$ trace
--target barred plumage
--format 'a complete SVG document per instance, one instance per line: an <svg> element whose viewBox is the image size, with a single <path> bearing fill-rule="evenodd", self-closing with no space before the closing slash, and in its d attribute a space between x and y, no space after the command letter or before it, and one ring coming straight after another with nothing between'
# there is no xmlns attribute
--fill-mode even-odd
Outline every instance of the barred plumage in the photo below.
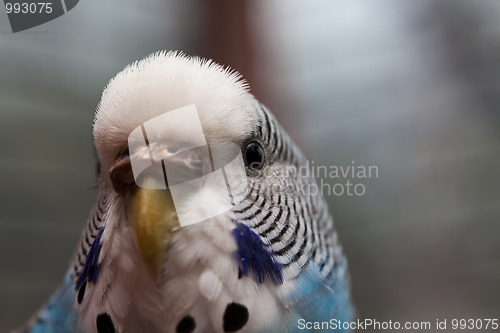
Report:
<svg viewBox="0 0 500 333"><path fill-rule="evenodd" d="M305 158L267 109L261 107L256 110L258 122L256 133L266 146L271 147L268 153L270 158L269 164L274 164L274 168L270 168L266 173L271 174L276 173L270 182L276 181L271 186L263 188L259 180L250 184L251 192L248 199L236 205L235 212L237 219L247 221L248 225L261 237L285 268L285 274L290 278L294 278L311 262L317 264L323 277L327 277L333 270L337 258L342 256L342 252L333 249L340 248L333 227L333 220L323 199L319 195L309 196L308 201L301 193L300 188L305 185L311 185L314 179L310 178L298 178L294 180L283 176L282 172L290 172L298 169L307 163ZM274 186L282 189L291 184L295 187L294 196L274 195L268 191ZM287 179L288 183L281 183L279 179ZM319 233L320 228L327 232Z"/></svg>
<svg viewBox="0 0 500 333"><path fill-rule="evenodd" d="M70 272L72 278L76 278L83 269L88 252L91 246L98 234L100 229L103 225L106 212L107 208L107 201L106 196L102 195L104 196L98 198L91 211L87 220L87 227L83 230L77 252L76 251L74 262L71 273Z"/></svg>

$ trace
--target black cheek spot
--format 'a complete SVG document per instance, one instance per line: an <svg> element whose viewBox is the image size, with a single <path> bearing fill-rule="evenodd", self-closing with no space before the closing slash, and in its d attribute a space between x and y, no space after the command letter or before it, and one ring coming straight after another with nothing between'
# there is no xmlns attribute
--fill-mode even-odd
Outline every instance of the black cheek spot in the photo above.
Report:
<svg viewBox="0 0 500 333"><path fill-rule="evenodd" d="M223 318L223 328L224 332L235 332L239 330L245 326L248 320L249 316L248 309L243 305L234 302L228 304L225 310Z"/></svg>
<svg viewBox="0 0 500 333"><path fill-rule="evenodd" d="M83 300L85 294L87 282L85 281L80 287L79 291L78 292L77 298L78 304L81 304Z"/></svg>
<svg viewBox="0 0 500 333"><path fill-rule="evenodd" d="M194 331L196 327L196 324L194 318L189 315L184 316L179 322L176 327L176 333L190 333Z"/></svg>
<svg viewBox="0 0 500 333"><path fill-rule="evenodd" d="M100 333L115 333L115 328L111 318L107 313L103 313L99 315L98 316L96 320L97 332Z"/></svg>

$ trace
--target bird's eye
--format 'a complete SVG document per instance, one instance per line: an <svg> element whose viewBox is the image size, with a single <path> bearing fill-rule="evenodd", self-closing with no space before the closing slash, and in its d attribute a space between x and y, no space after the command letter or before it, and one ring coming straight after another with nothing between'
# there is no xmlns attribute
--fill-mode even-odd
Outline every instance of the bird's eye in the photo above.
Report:
<svg viewBox="0 0 500 333"><path fill-rule="evenodd" d="M265 155L264 150L259 142L253 141L248 143L244 149L243 154L245 164L250 170L255 171L259 170L263 167L265 159Z"/></svg>

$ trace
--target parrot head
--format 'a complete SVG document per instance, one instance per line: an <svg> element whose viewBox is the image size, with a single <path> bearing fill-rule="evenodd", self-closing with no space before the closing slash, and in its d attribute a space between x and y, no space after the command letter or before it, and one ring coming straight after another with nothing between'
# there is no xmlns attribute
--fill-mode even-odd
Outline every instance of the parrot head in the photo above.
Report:
<svg viewBox="0 0 500 333"><path fill-rule="evenodd" d="M172 52L162 52L130 65L112 79L104 91L95 115L93 131L99 166L97 201L84 231L73 269L77 295L75 303L80 325L89 332L293 332L298 318L320 318L322 312L345 318L351 317L346 266L326 204L321 196L303 192L304 185L314 184L314 178L294 172L305 163L305 158L267 109L254 98L239 75L212 62Z"/></svg>

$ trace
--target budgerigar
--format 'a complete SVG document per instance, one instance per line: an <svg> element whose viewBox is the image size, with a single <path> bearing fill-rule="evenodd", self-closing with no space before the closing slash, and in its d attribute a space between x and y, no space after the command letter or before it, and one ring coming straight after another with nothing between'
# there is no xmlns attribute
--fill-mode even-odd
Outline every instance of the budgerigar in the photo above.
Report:
<svg viewBox="0 0 500 333"><path fill-rule="evenodd" d="M19 332L272 332L306 332L317 321L323 328L309 331L347 331L324 323L350 322L353 318L347 262L344 256L325 199L314 190L315 179L301 169L306 163L305 157L277 122L273 115L250 94L247 85L239 75L212 62L174 52L159 52L130 65L112 79L104 91L95 115L93 131L99 165L98 194L73 260L63 282L47 304ZM245 186L240 193L232 193L230 208L201 222L183 226L179 224L179 209L189 216L217 210L218 192L207 188L183 197L182 203L177 202L168 188L154 190L139 185L133 160L148 160L152 151L170 156L186 172L203 169L199 150L181 149L191 138L181 121L159 132L166 140L156 142L150 138L146 150L132 150L130 138L134 129L140 134L160 116L174 110L189 110L185 106L194 106L201 123L204 139L213 156L216 143L230 143L237 146L244 165L242 174L235 181ZM212 171L223 168L212 164Z"/></svg>

